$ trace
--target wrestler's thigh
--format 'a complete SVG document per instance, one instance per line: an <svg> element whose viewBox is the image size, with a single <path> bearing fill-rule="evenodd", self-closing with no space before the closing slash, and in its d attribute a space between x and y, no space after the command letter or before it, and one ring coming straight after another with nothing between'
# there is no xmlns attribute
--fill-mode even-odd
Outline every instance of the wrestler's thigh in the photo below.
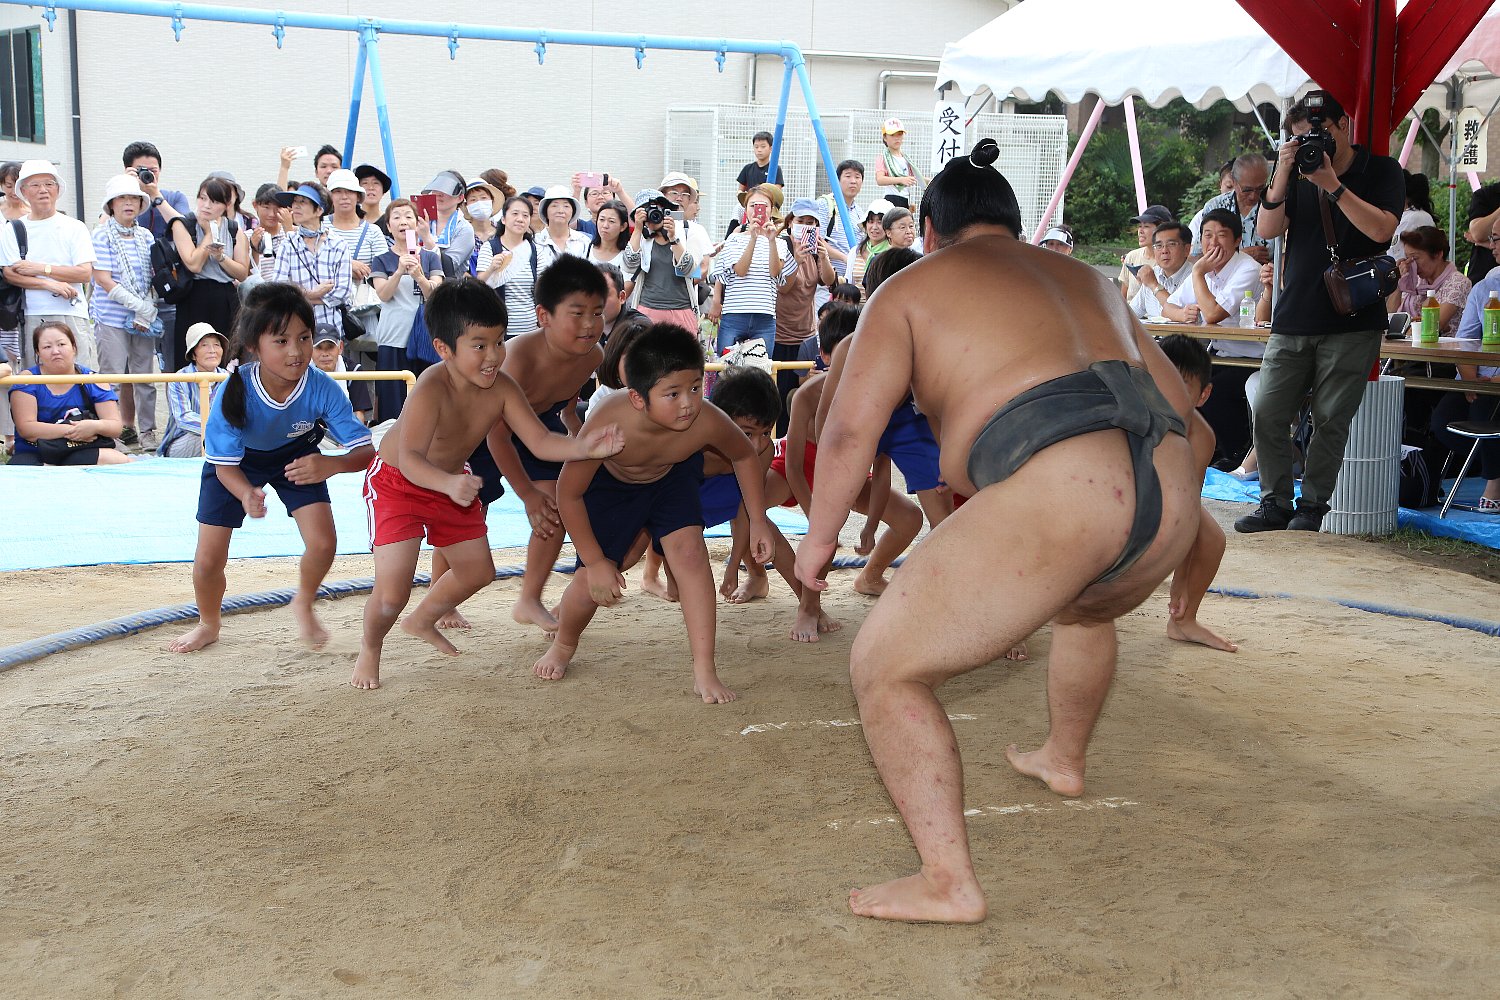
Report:
<svg viewBox="0 0 1500 1000"><path fill-rule="evenodd" d="M1123 509L1098 502L1059 503L1056 491L1036 489L1018 477L983 489L945 520L912 551L860 629L851 654L851 670L856 687L883 680L915 681L933 685L996 659L1071 603L1114 559L1128 529Z"/></svg>

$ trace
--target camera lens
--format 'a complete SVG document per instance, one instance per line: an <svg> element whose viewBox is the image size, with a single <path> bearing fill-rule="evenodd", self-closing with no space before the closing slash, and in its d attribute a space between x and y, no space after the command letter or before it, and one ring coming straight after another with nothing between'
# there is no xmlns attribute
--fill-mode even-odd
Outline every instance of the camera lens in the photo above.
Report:
<svg viewBox="0 0 1500 1000"><path fill-rule="evenodd" d="M152 184L155 180L155 175L153 171L147 168L140 168L137 172L140 183L145 184Z"/></svg>

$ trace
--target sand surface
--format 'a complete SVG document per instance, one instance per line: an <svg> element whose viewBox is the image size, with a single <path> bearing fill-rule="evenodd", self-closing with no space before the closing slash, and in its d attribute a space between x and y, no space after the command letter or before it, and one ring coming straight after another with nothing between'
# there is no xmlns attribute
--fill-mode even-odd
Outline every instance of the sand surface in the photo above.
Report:
<svg viewBox="0 0 1500 1000"><path fill-rule="evenodd" d="M357 647L361 597L321 605L335 639L322 654L296 648L285 609L229 617L221 644L186 658L162 651L174 627L51 657L0 676L0 997L1145 997L1490 997L1500 976L1500 729L1495 708L1500 641L1467 630L1351 610L1315 598L1336 597L1500 619L1500 586L1416 563L1378 546L1342 538L1281 535L1231 540L1221 585L1302 595L1298 600L1207 599L1202 616L1243 645L1237 656L1166 641L1163 595L1121 622L1121 670L1093 743L1087 795L1069 804L1009 769L1002 748L1045 735L1046 631L1032 641L1033 663L989 665L943 689L965 759L971 840L992 916L973 929L886 925L850 916L847 888L911 872L916 856L870 764L846 676L851 637L871 605L838 573L827 606L850 627L815 647L784 640L794 602L778 583L769 601L719 611L720 672L742 699L716 708L694 699L679 612L638 592L597 618L566 681L548 685L528 673L544 639L508 620L516 584L495 584L467 606L477 625L453 660L397 633L389 643L383 690L360 694L345 685ZM187 566L47 570L0 577L8 613L1 643L191 598ZM232 564L232 594L288 584L284 559ZM369 559L340 559L333 579L368 574Z"/></svg>

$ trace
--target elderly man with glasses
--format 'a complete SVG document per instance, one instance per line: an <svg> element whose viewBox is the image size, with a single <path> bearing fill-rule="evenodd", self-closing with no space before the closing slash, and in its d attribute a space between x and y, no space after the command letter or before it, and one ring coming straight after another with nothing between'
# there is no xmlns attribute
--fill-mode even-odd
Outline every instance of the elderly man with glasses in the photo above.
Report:
<svg viewBox="0 0 1500 1000"><path fill-rule="evenodd" d="M1231 167L1232 189L1209 200L1190 224L1194 238L1191 254L1198 257L1202 253L1201 230L1202 219L1209 212L1219 209L1231 211L1240 216L1242 231L1240 250L1262 265L1270 259L1269 241L1257 233L1257 222L1262 201L1270 176L1270 165L1266 157L1257 153L1249 153L1236 157Z"/></svg>

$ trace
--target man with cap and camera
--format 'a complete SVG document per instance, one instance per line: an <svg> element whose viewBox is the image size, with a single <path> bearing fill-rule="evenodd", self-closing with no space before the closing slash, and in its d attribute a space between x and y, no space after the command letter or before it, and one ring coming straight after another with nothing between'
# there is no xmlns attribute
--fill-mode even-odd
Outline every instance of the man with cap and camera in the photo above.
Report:
<svg viewBox="0 0 1500 1000"><path fill-rule="evenodd" d="M21 342L23 368L37 364L32 338L36 328L44 322L62 322L74 332L78 364L91 369L98 369L98 354L82 283L92 280L96 255L87 225L57 212L63 190L57 167L47 160L36 159L23 162L15 188L31 207L29 217L22 222L28 246L24 255L19 251L16 225L0 227L0 265L8 282L25 290L25 313Z"/></svg>
<svg viewBox="0 0 1500 1000"><path fill-rule="evenodd" d="M1173 214L1163 205L1152 205L1128 221L1135 226L1138 244L1137 248L1121 257L1121 268L1117 279L1127 303L1135 299L1141 288L1137 275L1140 266L1153 264L1155 255L1152 246L1156 227L1173 220Z"/></svg>
<svg viewBox="0 0 1500 1000"><path fill-rule="evenodd" d="M1353 260L1385 254L1406 202L1403 170L1393 157L1376 155L1350 141L1350 120L1337 100L1326 91L1313 91L1290 108L1284 122L1292 135L1279 149L1276 172L1258 212L1258 235L1268 240L1287 235L1280 295L1276 303L1254 408L1254 440L1261 469L1261 508L1235 522L1236 531L1319 530L1340 471L1351 421L1363 399L1365 384L1377 360L1387 321L1385 298L1378 297L1350 315L1335 308L1323 276L1331 261L1324 226L1326 208L1341 260ZM1301 499L1293 510L1293 450L1289 430L1310 390L1314 431L1305 456Z"/></svg>
<svg viewBox="0 0 1500 1000"><path fill-rule="evenodd" d="M1268 240L1257 232L1258 217L1270 172L1266 158L1258 153L1248 153L1239 156L1232 161L1230 173L1232 188L1208 201L1190 223L1194 239L1191 255L1198 256L1203 252L1201 237L1202 218L1209 212L1221 209L1236 213L1241 217L1242 234L1240 249L1261 265L1271 260Z"/></svg>

